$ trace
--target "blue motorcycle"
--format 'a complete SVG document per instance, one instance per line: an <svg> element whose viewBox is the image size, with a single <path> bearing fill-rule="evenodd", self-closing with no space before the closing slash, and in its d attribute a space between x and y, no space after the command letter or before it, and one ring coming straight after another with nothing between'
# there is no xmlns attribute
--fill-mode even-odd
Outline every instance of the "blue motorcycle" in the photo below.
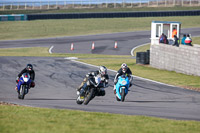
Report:
<svg viewBox="0 0 200 133"><path fill-rule="evenodd" d="M18 98L20 99L24 99L25 96L28 92L30 88L31 82L30 75L27 73L26 73L22 74L22 75L19 79L17 86L18 90Z"/></svg>
<svg viewBox="0 0 200 133"><path fill-rule="evenodd" d="M126 75L123 75L118 77L118 81L116 85L116 99L117 101L121 101L124 102L125 98L125 97L128 93L128 89L130 84L129 79Z"/></svg>

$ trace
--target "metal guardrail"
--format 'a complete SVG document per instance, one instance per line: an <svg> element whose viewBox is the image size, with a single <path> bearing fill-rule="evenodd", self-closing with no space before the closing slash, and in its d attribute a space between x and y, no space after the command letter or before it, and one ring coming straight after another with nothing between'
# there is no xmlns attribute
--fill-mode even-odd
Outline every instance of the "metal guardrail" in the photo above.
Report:
<svg viewBox="0 0 200 133"><path fill-rule="evenodd" d="M0 10L35 10L54 9L59 9L78 8L125 8L144 7L164 7L183 6L200 6L200 0L75 0L51 1L35 1L35 2L30 0L29 2L0 2Z"/></svg>

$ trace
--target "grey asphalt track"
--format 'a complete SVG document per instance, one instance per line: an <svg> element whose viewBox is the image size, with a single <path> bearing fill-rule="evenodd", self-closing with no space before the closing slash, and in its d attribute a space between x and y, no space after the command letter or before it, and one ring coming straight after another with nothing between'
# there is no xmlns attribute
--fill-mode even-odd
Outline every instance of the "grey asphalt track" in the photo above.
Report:
<svg viewBox="0 0 200 133"><path fill-rule="evenodd" d="M134 76L134 84L131 88L124 103L116 101L115 96L113 93L113 79L116 72L108 71L110 78L110 86L106 90L106 95L103 97L95 97L87 106L83 105L76 105L76 88L81 82L85 74L89 71L96 70L96 67L86 65L78 62L56 57L55 58L45 57L0 57L0 101L35 107L41 107L65 109L86 110L84 111L102 112L115 113L131 115L139 115L152 116L172 119L189 120L200 120L200 92L198 92L177 87L170 86L146 80ZM17 97L17 93L14 89L15 85L15 79L18 73L24 68L27 63L32 63L36 73L36 87L31 89L28 95L26 95L24 100L19 100ZM30 46L44 46L59 45L63 38L57 38L57 43L53 44L53 41L51 44L45 43L54 39L39 39L42 40L38 44L34 41L38 39L30 40L29 41ZM7 41L7 47L26 47L28 40L21 40L23 43L19 41ZM0 47L6 47L6 41L0 41ZM94 39L94 35L89 39L88 35L86 43ZM140 36L145 32L134 32ZM137 38L130 41L137 42ZM54 48L55 52L60 48ZM148 41L148 37L145 39L140 39ZM101 54L107 51L102 50ZM121 33L129 35L130 33ZM104 35L96 35L100 37ZM125 39L131 38L130 36ZM73 38L79 38L78 36ZM125 52L127 53L131 50L130 50ZM107 34L105 38L107 38ZM40 43L44 42L44 44Z"/></svg>

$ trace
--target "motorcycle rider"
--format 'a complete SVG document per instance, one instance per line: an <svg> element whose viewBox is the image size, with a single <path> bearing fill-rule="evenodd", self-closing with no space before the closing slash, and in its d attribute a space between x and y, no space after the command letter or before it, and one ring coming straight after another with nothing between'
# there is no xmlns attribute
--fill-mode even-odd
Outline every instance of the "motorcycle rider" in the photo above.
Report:
<svg viewBox="0 0 200 133"><path fill-rule="evenodd" d="M118 71L114 79L114 87L113 91L114 89L114 94L116 94L116 85L118 81L118 77L122 75L125 75L129 77L130 84L129 87L133 86L132 85L132 73L130 69L127 65L126 63L122 63L121 67Z"/></svg>
<svg viewBox="0 0 200 133"><path fill-rule="evenodd" d="M16 82L17 84L15 90L18 91L18 89L21 85L19 82L19 78L21 77L23 73L29 73L31 81L31 83L30 87L32 87L32 89L35 85L34 78L35 80L35 72L34 72L32 64L27 64L26 68L25 68L19 73L17 79L16 77Z"/></svg>
<svg viewBox="0 0 200 133"><path fill-rule="evenodd" d="M101 80L104 84L105 82L105 84L104 88L102 88L101 87L100 94L102 96L106 95L105 94L105 90L103 89L109 85L108 84L109 77L107 73L107 68L105 66L101 66L100 65L99 70L90 72L87 74L86 75L83 81L79 87L77 89L77 95L81 94L80 93L80 91L83 87L83 91L87 86L87 83L88 79L98 77L98 76L101 77Z"/></svg>

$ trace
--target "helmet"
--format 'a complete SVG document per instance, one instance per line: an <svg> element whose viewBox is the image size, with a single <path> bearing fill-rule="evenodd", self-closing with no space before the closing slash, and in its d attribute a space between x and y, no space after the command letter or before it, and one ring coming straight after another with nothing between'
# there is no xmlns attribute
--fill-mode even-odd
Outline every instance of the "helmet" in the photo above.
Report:
<svg viewBox="0 0 200 133"><path fill-rule="evenodd" d="M107 68L104 66L100 66L99 68L99 72L102 76L103 75L107 74Z"/></svg>
<svg viewBox="0 0 200 133"><path fill-rule="evenodd" d="M33 66L31 64L27 64L26 68L28 71L32 71L33 70Z"/></svg>
<svg viewBox="0 0 200 133"><path fill-rule="evenodd" d="M125 73L127 69L127 64L125 63L124 63L121 65L122 71L123 72Z"/></svg>

